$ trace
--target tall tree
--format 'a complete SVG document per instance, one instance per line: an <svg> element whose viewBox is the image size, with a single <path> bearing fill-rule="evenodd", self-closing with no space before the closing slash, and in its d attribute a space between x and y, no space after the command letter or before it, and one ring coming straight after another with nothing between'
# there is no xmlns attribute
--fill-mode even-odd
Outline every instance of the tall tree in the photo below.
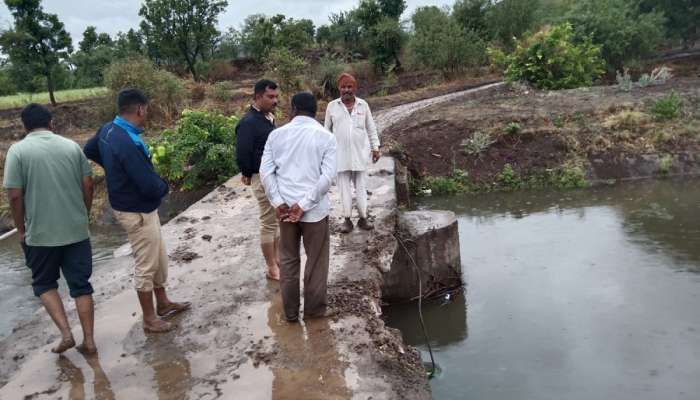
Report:
<svg viewBox="0 0 700 400"><path fill-rule="evenodd" d="M378 1L382 14L390 18L398 20L406 9L407 7L405 0L378 0Z"/></svg>
<svg viewBox="0 0 700 400"><path fill-rule="evenodd" d="M20 66L46 78L47 87L52 105L57 105L54 94L55 88L55 74L61 61L67 59L72 50L72 41L63 24L55 14L44 13L40 0L5 0L5 3L12 14L14 19L14 28L6 31L0 36L0 45L4 53L8 55L13 65Z"/></svg>
<svg viewBox="0 0 700 400"><path fill-rule="evenodd" d="M652 11L658 11L663 13L666 18L666 28L669 34L675 38L681 39L682 43L685 48L691 48L700 37L700 1L696 0L639 0L639 9L644 13Z"/></svg>
<svg viewBox="0 0 700 400"><path fill-rule="evenodd" d="M227 0L146 0L140 10L139 15L144 19L141 23L141 28L149 48L154 49L161 55L180 58L186 62L187 68L195 80L200 80L196 65L198 60L202 58L219 34L216 28L219 15L224 11L228 4Z"/></svg>
<svg viewBox="0 0 700 400"><path fill-rule="evenodd" d="M487 14L488 10L491 5L491 0L457 0L453 7L453 18L466 30L478 33L482 38L486 38L488 33Z"/></svg>

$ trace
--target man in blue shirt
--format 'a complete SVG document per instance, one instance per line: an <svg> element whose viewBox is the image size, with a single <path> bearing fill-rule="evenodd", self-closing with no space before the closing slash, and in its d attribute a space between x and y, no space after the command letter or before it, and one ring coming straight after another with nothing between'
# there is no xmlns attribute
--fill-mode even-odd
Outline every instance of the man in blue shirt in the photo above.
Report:
<svg viewBox="0 0 700 400"><path fill-rule="evenodd" d="M190 303L176 303L169 300L165 287L168 269L168 255L161 233L161 227L157 210L168 191L168 185L155 171L150 158L150 152L140 136L143 132L146 119L148 100L142 92L136 89L124 89L118 96L119 115L111 122L103 126L93 138L89 140L84 149L86 156L103 167L105 171L109 200L117 219L127 233L135 259L135 270L134 279L139 301L143 312L144 331L152 333L168 332L173 329L172 324L161 319L183 311L190 308ZM156 299L156 312L153 299L154 294Z"/></svg>

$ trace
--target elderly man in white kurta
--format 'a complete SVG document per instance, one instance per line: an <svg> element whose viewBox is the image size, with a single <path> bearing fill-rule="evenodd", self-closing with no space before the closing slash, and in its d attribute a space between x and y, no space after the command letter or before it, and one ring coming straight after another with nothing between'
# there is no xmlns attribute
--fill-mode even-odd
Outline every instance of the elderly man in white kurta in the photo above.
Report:
<svg viewBox="0 0 700 400"><path fill-rule="evenodd" d="M366 186L366 172L371 155L374 164L380 159L379 147L380 143L376 127L368 103L355 96L357 81L352 75L344 73L340 76L338 84L342 97L329 103L326 111L325 122L325 128L332 132L336 137L338 166L337 183L341 196L344 221L341 228L341 233L350 233L354 228L351 218L353 201L352 194L352 188L354 185L359 216L358 227L365 230L370 230L375 228L368 219L367 193Z"/></svg>

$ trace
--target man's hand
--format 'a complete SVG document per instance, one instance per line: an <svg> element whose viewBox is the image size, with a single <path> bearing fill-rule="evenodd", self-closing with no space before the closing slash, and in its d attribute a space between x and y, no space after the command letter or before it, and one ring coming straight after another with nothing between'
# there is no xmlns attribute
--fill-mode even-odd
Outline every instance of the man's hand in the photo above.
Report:
<svg viewBox="0 0 700 400"><path fill-rule="evenodd" d="M252 182L252 178L250 177L242 176L241 181L244 185L249 186L250 186Z"/></svg>
<svg viewBox="0 0 700 400"><path fill-rule="evenodd" d="M377 163L381 157L381 152L378 150L373 150L372 153L372 157L373 163Z"/></svg>
<svg viewBox="0 0 700 400"><path fill-rule="evenodd" d="M298 204L295 204L289 211L289 213L287 217L283 222L294 223L299 223L305 212Z"/></svg>
<svg viewBox="0 0 700 400"><path fill-rule="evenodd" d="M277 207L276 211L276 215L279 221L283 221L288 218L290 210L289 206L286 204L282 204L281 206Z"/></svg>
<svg viewBox="0 0 700 400"><path fill-rule="evenodd" d="M18 229L18 233L20 240L21 243L25 243L25 238L26 234L24 230L20 231Z"/></svg>

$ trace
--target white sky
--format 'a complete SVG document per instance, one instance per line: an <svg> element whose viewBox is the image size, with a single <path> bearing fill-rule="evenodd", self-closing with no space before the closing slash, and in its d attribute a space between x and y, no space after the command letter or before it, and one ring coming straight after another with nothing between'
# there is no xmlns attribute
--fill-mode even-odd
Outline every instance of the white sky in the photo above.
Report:
<svg viewBox="0 0 700 400"><path fill-rule="evenodd" d="M87 26L92 25L97 27L98 32L105 32L113 35L120 31L126 32L131 28L138 28L140 21L138 14L142 1L138 0L43 0L43 7L48 12L57 14L71 35L75 46L82 38L82 34ZM226 11L220 16L220 27L222 31L231 26L238 28L248 15L260 13L269 15L282 14L296 19L303 18L312 19L317 26L328 23L328 16L332 13L351 9L358 4L360 0L229 0L229 5ZM415 8L427 5L434 5L441 6L454 3L454 0L407 0L408 9L402 18L408 18ZM6 28L11 25L12 18L3 0L0 4L0 27Z"/></svg>

